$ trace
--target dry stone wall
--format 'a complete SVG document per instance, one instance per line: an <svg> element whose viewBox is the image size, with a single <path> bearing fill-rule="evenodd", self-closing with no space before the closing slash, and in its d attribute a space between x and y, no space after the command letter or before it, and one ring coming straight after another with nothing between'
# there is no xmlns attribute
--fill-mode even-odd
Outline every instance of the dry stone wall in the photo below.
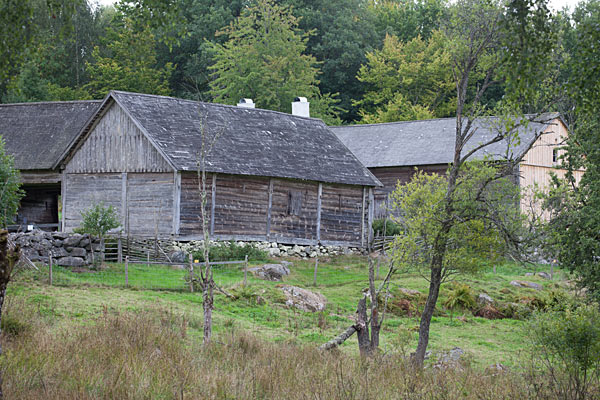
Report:
<svg viewBox="0 0 600 400"><path fill-rule="evenodd" d="M92 260L91 250L92 246L96 252L101 248L98 239L90 240L89 235L73 234L58 232L47 232L36 230L31 232L11 234L11 238L15 243L19 244L24 254L32 261L48 263L50 255L58 266L77 267L91 264Z"/></svg>

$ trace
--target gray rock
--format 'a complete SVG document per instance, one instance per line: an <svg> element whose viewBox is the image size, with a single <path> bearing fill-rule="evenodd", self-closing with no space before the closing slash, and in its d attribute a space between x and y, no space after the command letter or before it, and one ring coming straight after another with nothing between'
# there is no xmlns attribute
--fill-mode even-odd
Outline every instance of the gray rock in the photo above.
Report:
<svg viewBox="0 0 600 400"><path fill-rule="evenodd" d="M69 254L64 247L56 247L51 250L50 251L50 255L51 255L55 258L67 257Z"/></svg>
<svg viewBox="0 0 600 400"><path fill-rule="evenodd" d="M539 272L538 275L539 276L545 279L552 279L551 275L549 273L545 272L541 271L543 272Z"/></svg>
<svg viewBox="0 0 600 400"><path fill-rule="evenodd" d="M268 251L269 255L273 257L277 257L281 255L281 252L279 248L275 247L271 247L267 249L269 250Z"/></svg>
<svg viewBox="0 0 600 400"><path fill-rule="evenodd" d="M460 360L464 354L464 350L458 347L455 347L449 351L441 353L438 358L437 363L433 366L440 368L457 366Z"/></svg>
<svg viewBox="0 0 600 400"><path fill-rule="evenodd" d="M75 235L70 236L65 239L63 243L65 247L77 247L82 239L82 235L78 234L73 234Z"/></svg>
<svg viewBox="0 0 600 400"><path fill-rule="evenodd" d="M281 289L287 298L286 305L297 308L304 311L313 312L323 311L327 303L327 299L322 294L314 292L294 286L286 286L281 287Z"/></svg>
<svg viewBox="0 0 600 400"><path fill-rule="evenodd" d="M69 255L73 257L80 257L85 258L87 255L87 251L83 248L76 247L78 248L74 248L70 251Z"/></svg>
<svg viewBox="0 0 600 400"><path fill-rule="evenodd" d="M537 290L542 290L543 286L539 284L531 282L525 281L512 281L511 280L510 285L517 287L524 288L529 288Z"/></svg>
<svg viewBox="0 0 600 400"><path fill-rule="evenodd" d="M85 238L81 240L78 245L79 247L84 248L90 243L90 240L86 238Z"/></svg>
<svg viewBox="0 0 600 400"><path fill-rule="evenodd" d="M63 241L59 239L54 239L53 242L53 246L56 247L62 247L63 245Z"/></svg>
<svg viewBox="0 0 600 400"><path fill-rule="evenodd" d="M291 268L293 265L293 263L289 261L288 261L283 260L278 263L288 268Z"/></svg>
<svg viewBox="0 0 600 400"><path fill-rule="evenodd" d="M526 273L525 272L525 276L534 276L534 274L530 272Z"/></svg>
<svg viewBox="0 0 600 400"><path fill-rule="evenodd" d="M75 267L80 267L84 265L85 263L83 259L79 257L75 257L67 256L68 257L64 257L57 260L57 264L60 266Z"/></svg>
<svg viewBox="0 0 600 400"><path fill-rule="evenodd" d="M53 232L52 235L53 238L58 240L62 240L66 239L69 235L68 233L62 232Z"/></svg>
<svg viewBox="0 0 600 400"><path fill-rule="evenodd" d="M282 281L283 276L289 275L290 271L287 267L281 264L267 264L257 267L250 268L249 271L253 273L257 277L261 279L273 281Z"/></svg>
<svg viewBox="0 0 600 400"><path fill-rule="evenodd" d="M478 295L477 301L478 303L483 305L488 304L493 304L494 302L494 300L488 295L484 293L482 293Z"/></svg>
<svg viewBox="0 0 600 400"><path fill-rule="evenodd" d="M169 254L169 258L170 258L172 262L185 263L187 260L187 254L183 251L174 251L170 253Z"/></svg>

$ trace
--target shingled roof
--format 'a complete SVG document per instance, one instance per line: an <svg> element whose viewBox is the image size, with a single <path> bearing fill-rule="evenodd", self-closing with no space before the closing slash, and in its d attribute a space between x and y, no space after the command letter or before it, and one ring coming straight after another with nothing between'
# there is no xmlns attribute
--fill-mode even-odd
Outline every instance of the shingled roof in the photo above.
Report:
<svg viewBox="0 0 600 400"><path fill-rule="evenodd" d="M21 170L28 170L51 169L59 161L62 154L96 110L101 101L71 101L69 102L51 102L8 104L0 104L0 135L4 139L6 152L14 157L15 167Z"/></svg>
<svg viewBox="0 0 600 400"><path fill-rule="evenodd" d="M207 171L229 174L279 177L355 185L376 186L382 185L342 143L321 120L301 117L279 112L200 102L162 96L113 91L106 98L101 110L113 100L120 105L176 171L195 171L201 148L201 126L203 120L208 138L218 133L218 137L206 159Z"/></svg>
<svg viewBox="0 0 600 400"><path fill-rule="evenodd" d="M338 137L358 158L367 168L380 167L446 164L453 162L455 141L456 123L456 118L437 119L334 127L330 128ZM493 144L475 153L473 158L482 158L487 155L495 159L502 159L516 157L521 155L528 151L541 132L545 130L550 123L546 122L559 116L556 114L541 115L537 120L542 122L530 122L526 127L522 127L518 130L520 141L510 144L506 141L501 141ZM474 135L464 148L463 154L496 136L499 123L498 117L485 117L475 121L473 126L476 131Z"/></svg>

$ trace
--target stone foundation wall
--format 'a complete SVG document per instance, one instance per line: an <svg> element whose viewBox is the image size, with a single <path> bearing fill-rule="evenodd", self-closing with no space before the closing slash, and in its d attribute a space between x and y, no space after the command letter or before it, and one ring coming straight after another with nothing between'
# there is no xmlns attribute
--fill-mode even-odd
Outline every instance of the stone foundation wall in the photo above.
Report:
<svg viewBox="0 0 600 400"><path fill-rule="evenodd" d="M10 235L11 239L20 246L24 254L32 261L48 263L51 255L55 264L62 266L78 267L91 264L92 260L91 251L93 245L96 252L101 248L98 239L91 241L89 235L73 234L58 232L46 232L37 230L32 232L22 233L14 233ZM95 257L99 257L98 252Z"/></svg>
<svg viewBox="0 0 600 400"><path fill-rule="evenodd" d="M329 256L353 254L366 254L366 250L356 247L326 246L319 245L319 246L286 245L273 242L235 242L240 246L253 246L268 253L271 257L299 257L304 259L313 258L317 256ZM185 252L198 251L202 249L202 241L192 241L187 243L177 242L170 244L175 251L181 251ZM229 242L211 242L211 246Z"/></svg>

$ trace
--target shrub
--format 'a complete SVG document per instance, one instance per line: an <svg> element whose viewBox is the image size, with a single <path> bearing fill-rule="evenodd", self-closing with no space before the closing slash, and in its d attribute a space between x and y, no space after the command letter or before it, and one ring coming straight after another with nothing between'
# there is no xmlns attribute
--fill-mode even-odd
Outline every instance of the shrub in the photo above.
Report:
<svg viewBox="0 0 600 400"><path fill-rule="evenodd" d="M555 312L536 315L530 326L531 335L533 342L533 372L537 372L547 376L550 382L549 388L555 398L568 399L578 399L597 398L600 393L600 323L600 313L596 306L581 306L576 311Z"/></svg>
<svg viewBox="0 0 600 400"><path fill-rule="evenodd" d="M400 225L390 220L386 223L384 219L378 219L373 222L373 230L377 235L378 231L381 235L390 236L401 235L403 231ZM385 225L385 231L383 230Z"/></svg>
<svg viewBox="0 0 600 400"><path fill-rule="evenodd" d="M475 308L476 304L475 296L471 287L465 284L454 284L448 292L447 297L443 304L447 308L451 310L458 308L472 309Z"/></svg>
<svg viewBox="0 0 600 400"><path fill-rule="evenodd" d="M243 260L247 254L249 261L268 261L268 253L259 249L252 245L247 245L241 246L234 242L228 242L210 246L209 253L209 257L210 261L238 261ZM197 250L192 253L195 260L204 261L203 250Z"/></svg>

